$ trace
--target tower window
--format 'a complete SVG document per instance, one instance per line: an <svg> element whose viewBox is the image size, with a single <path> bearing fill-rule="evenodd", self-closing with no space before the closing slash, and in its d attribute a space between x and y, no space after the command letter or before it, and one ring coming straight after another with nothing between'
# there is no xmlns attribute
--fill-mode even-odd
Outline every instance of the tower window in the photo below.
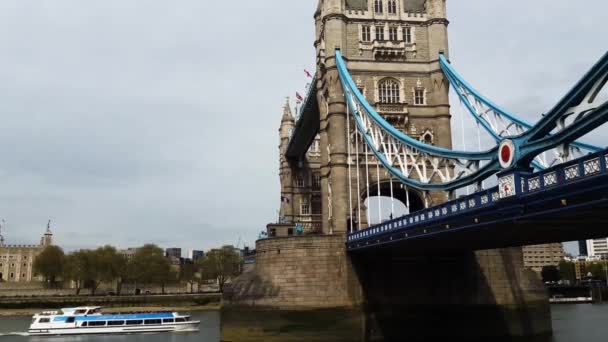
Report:
<svg viewBox="0 0 608 342"><path fill-rule="evenodd" d="M379 98L381 103L400 103L400 96L399 94L400 90L399 84L396 80L392 79L385 79L379 82Z"/></svg>
<svg viewBox="0 0 608 342"><path fill-rule="evenodd" d="M425 90L420 88L416 88L415 91L414 101L415 105L423 105L426 103L425 98Z"/></svg>
<svg viewBox="0 0 608 342"><path fill-rule="evenodd" d="M371 27L369 26L362 26L362 41L367 42L371 41Z"/></svg>
<svg viewBox="0 0 608 342"><path fill-rule="evenodd" d="M405 43L410 44L412 43L412 28L410 27L403 27L403 39Z"/></svg>
<svg viewBox="0 0 608 342"><path fill-rule="evenodd" d="M397 1L395 0L389 0L388 3L388 13L391 14L396 14L397 12Z"/></svg>
<svg viewBox="0 0 608 342"><path fill-rule="evenodd" d="M397 35L397 27L389 27L389 40L392 41L396 41L398 40Z"/></svg>
<svg viewBox="0 0 608 342"><path fill-rule="evenodd" d="M320 174L318 173L314 173L313 176L313 185L312 183L313 189L317 190L321 188L321 183Z"/></svg>
<svg viewBox="0 0 608 342"><path fill-rule="evenodd" d="M383 13L383 0L375 0L374 3L374 8L375 12L380 14Z"/></svg>
<svg viewBox="0 0 608 342"><path fill-rule="evenodd" d="M308 203L304 202L302 204L301 202L300 214L303 215L310 215L310 205Z"/></svg>
<svg viewBox="0 0 608 342"><path fill-rule="evenodd" d="M379 41L384 41L384 27L382 26L376 26L375 35L376 33L376 40Z"/></svg>
<svg viewBox="0 0 608 342"><path fill-rule="evenodd" d="M300 175L298 175L295 180L295 186L298 187L304 187L304 178Z"/></svg>

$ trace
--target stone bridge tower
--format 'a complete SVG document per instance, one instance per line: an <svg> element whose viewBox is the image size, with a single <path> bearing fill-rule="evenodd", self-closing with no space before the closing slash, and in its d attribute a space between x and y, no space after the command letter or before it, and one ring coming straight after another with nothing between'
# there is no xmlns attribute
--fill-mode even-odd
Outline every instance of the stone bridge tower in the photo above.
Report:
<svg viewBox="0 0 608 342"><path fill-rule="evenodd" d="M346 123L347 117L343 93L339 80L334 58L336 49L340 49L347 62L349 70L359 88L367 99L384 118L394 126L413 137L434 145L451 148L450 113L447 82L439 66L439 53L448 54L446 7L445 0L321 0L315 14L318 90L317 94L320 112L321 170L323 209L323 232L327 234L346 232L350 228L349 220L357 220L351 208L357 208L357 201L374 195L388 195L389 176L383 169L379 180L375 171L365 175L359 166L360 178L369 177L372 184L382 183L379 194L376 186L370 187L370 193L354 194L353 202L349 207ZM402 190L396 192L395 197L405 203L407 195L412 198L411 211L421 209L423 194L410 190L408 194ZM426 199L429 204L445 200L445 194L434 194ZM375 166L376 160L360 152L360 163L366 158Z"/></svg>

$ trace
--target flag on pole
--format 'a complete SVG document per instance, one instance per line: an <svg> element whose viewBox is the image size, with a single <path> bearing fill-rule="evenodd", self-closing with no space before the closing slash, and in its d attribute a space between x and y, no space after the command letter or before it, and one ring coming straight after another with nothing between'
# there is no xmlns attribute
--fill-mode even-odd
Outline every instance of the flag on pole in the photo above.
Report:
<svg viewBox="0 0 608 342"><path fill-rule="evenodd" d="M296 99L298 102L302 102L303 101L303 97L297 92L296 93Z"/></svg>
<svg viewBox="0 0 608 342"><path fill-rule="evenodd" d="M307 70L305 68L304 71L307 77L309 78L313 78L312 74Z"/></svg>

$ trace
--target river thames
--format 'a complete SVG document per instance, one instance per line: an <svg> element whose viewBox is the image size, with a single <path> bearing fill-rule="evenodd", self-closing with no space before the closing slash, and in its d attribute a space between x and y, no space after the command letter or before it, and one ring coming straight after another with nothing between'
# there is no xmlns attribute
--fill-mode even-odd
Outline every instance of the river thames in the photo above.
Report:
<svg viewBox="0 0 608 342"><path fill-rule="evenodd" d="M10 342L42 341L55 342L94 342L98 341L109 342L162 342L215 342L220 341L220 312L194 312L192 318L202 321L199 332L130 335L88 336L64 337L36 337L20 336L26 331L30 321L30 317L0 317L0 340ZM554 335L551 339L535 339L534 342L569 342L574 341L597 342L604 342L608 334L608 324L605 324L608 313L608 304L601 305L580 304L576 305L552 305L552 316ZM269 332L269 339L263 338L259 342L270 340L277 341L298 338L293 335L281 337L281 332ZM315 333L308 332L302 340L323 341L323 332L319 331L318 336L314 337ZM516 340L523 342L527 342L530 340ZM244 338L249 341L253 340Z"/></svg>

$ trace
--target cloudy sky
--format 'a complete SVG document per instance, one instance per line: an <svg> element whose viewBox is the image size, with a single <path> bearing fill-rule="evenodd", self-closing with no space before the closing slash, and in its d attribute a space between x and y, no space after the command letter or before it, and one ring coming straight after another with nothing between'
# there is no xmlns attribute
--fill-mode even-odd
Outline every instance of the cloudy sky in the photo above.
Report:
<svg viewBox="0 0 608 342"><path fill-rule="evenodd" d="M275 220L279 202L277 132L284 98L302 90L306 81L303 68L314 69L313 17L316 1L263 0L259 1L159 1L1 0L0 9L0 216L7 221L5 236L12 243L35 243L51 218L57 243L69 250L109 243L125 248L153 241L165 247L204 248L241 241L251 245L266 223ZM607 29L604 24L608 4L602 0L573 1L569 0L520 0L502 1L470 0L449 2L451 62L471 82L492 99L532 121L553 104L606 49ZM590 140L601 143L601 134L595 134Z"/></svg>

